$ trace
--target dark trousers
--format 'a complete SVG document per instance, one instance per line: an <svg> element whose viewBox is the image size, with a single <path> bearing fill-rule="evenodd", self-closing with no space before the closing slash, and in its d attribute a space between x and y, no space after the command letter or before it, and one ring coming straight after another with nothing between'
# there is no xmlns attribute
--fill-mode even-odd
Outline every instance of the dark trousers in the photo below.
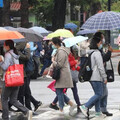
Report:
<svg viewBox="0 0 120 120"><path fill-rule="evenodd" d="M74 99L77 105L80 106L81 104L79 99L77 86L75 82L73 82L74 87L72 88L71 88L73 93Z"/></svg>
<svg viewBox="0 0 120 120"><path fill-rule="evenodd" d="M2 106L3 112L2 116L3 120L9 120L9 114L8 103L8 99L12 105L13 105L25 114L27 113L28 109L22 105L22 104L17 101L18 91L19 91L19 87L5 87L5 84L3 84L2 93Z"/></svg>
<svg viewBox="0 0 120 120"><path fill-rule="evenodd" d="M45 69L51 65L51 60L47 59L44 59L44 63L40 73L40 75L43 75Z"/></svg>
<svg viewBox="0 0 120 120"><path fill-rule="evenodd" d="M30 76L28 76L25 78L25 81L24 85L20 87L18 96L18 100L24 105L24 103L26 107L30 110L32 110L31 105L31 101L35 107L38 103L37 99L36 101L35 99L32 95L31 93L30 86Z"/></svg>
<svg viewBox="0 0 120 120"><path fill-rule="evenodd" d="M37 79L37 77L39 72L40 64L40 57L35 56L33 57L35 66L34 75L34 77L35 75Z"/></svg>

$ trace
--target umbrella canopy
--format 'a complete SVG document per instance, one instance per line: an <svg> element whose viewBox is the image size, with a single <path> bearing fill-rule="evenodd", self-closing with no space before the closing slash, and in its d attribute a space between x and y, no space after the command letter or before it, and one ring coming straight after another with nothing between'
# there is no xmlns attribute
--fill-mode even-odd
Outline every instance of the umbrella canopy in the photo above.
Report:
<svg viewBox="0 0 120 120"><path fill-rule="evenodd" d="M86 30L81 30L77 32L77 35L82 35L95 33L97 32L97 30L93 30L85 29Z"/></svg>
<svg viewBox="0 0 120 120"><path fill-rule="evenodd" d="M0 40L14 39L23 39L25 37L19 33L20 32L14 31L10 31L0 30Z"/></svg>
<svg viewBox="0 0 120 120"><path fill-rule="evenodd" d="M49 30L48 32L45 28L41 27L34 26L34 27L29 28L36 32L38 32L43 36L47 36L50 32Z"/></svg>
<svg viewBox="0 0 120 120"><path fill-rule="evenodd" d="M0 27L0 32L2 30L7 31L4 27Z"/></svg>
<svg viewBox="0 0 120 120"><path fill-rule="evenodd" d="M43 37L40 33L36 32L31 29L24 28L20 27L18 28L8 27L4 27L9 30L16 31L20 32L25 38L27 41L33 41L33 42L37 41L41 41L43 38Z"/></svg>
<svg viewBox="0 0 120 120"><path fill-rule="evenodd" d="M68 29L72 29L70 30L75 31L76 30L78 26L76 24L72 23L68 23L66 24L65 24L64 28Z"/></svg>
<svg viewBox="0 0 120 120"><path fill-rule="evenodd" d="M59 29L54 32L49 34L48 35L46 38L51 39L54 37L58 37L58 36L66 38L73 37L75 36L68 30L64 29Z"/></svg>
<svg viewBox="0 0 120 120"><path fill-rule="evenodd" d="M77 37L67 38L62 41L64 42L66 47L70 47L76 44L86 40L89 38L87 37L79 36L75 36Z"/></svg>
<svg viewBox="0 0 120 120"><path fill-rule="evenodd" d="M104 12L96 14L92 16L85 22L81 28L82 29L89 29L104 30L111 30L115 29L120 28L120 14L115 12L109 11L105 12Z"/></svg>

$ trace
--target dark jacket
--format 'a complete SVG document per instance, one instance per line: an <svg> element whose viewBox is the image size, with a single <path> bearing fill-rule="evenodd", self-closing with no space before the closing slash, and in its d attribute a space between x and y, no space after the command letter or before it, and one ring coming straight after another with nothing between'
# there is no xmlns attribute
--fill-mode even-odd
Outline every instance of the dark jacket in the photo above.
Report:
<svg viewBox="0 0 120 120"><path fill-rule="evenodd" d="M52 50L52 45L47 45L47 43L44 47L45 53L44 58L50 60L51 60L51 56L53 49Z"/></svg>
<svg viewBox="0 0 120 120"><path fill-rule="evenodd" d="M38 42L36 43L38 47L35 51L34 56L39 57L40 57L40 51L42 51L43 50L41 42Z"/></svg>
<svg viewBox="0 0 120 120"><path fill-rule="evenodd" d="M16 46L17 52L18 50L18 55L20 55L19 59L19 63L24 65L25 68L26 61L27 63L30 58L31 54L30 53L30 49L29 48L25 49L26 43L27 42L19 42L21 43L17 43ZM24 69L24 77L26 77L26 74Z"/></svg>

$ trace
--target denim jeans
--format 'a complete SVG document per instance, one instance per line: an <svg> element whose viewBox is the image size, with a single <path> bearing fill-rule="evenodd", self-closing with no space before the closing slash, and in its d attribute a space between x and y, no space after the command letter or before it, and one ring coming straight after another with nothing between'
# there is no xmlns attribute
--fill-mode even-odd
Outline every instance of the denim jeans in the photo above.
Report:
<svg viewBox="0 0 120 120"><path fill-rule="evenodd" d="M81 105L80 102L78 94L78 91L77 86L75 82L73 82L74 87L72 88L71 88L73 93L74 99L77 105L80 106Z"/></svg>
<svg viewBox="0 0 120 120"><path fill-rule="evenodd" d="M87 108L92 108L95 104L95 110L96 112L100 112L101 111L100 108L100 102L101 98L103 95L103 86L102 82L96 81L92 82L94 81L92 81L90 82L95 94L94 93L94 97L93 95L85 105Z"/></svg>
<svg viewBox="0 0 120 120"><path fill-rule="evenodd" d="M107 85L103 83L103 95L101 99L100 105L102 113L103 112L107 112L107 104L108 92Z"/></svg>
<svg viewBox="0 0 120 120"><path fill-rule="evenodd" d="M56 92L58 99L60 109L63 110L64 105L64 101L66 103L68 103L70 99L63 93L63 89L65 88L56 88Z"/></svg>
<svg viewBox="0 0 120 120"><path fill-rule="evenodd" d="M44 71L47 67L51 65L51 60L47 59L44 59L44 63L40 73L40 75L43 75Z"/></svg>

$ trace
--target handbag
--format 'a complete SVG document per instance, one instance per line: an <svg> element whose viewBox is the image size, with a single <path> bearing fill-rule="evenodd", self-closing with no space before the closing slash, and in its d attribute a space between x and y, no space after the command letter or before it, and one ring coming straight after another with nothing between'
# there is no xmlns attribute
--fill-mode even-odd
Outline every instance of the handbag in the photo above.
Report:
<svg viewBox="0 0 120 120"><path fill-rule="evenodd" d="M118 73L120 76L120 60L118 63Z"/></svg>
<svg viewBox="0 0 120 120"><path fill-rule="evenodd" d="M53 71L52 78L56 80L57 81L60 79L61 69L57 64L54 68L53 66ZM63 64L64 65L66 60L66 58ZM63 51L67 52L64 50L63 50Z"/></svg>
<svg viewBox="0 0 120 120"><path fill-rule="evenodd" d="M22 86L24 83L24 75L23 64L13 64L15 65L10 65L7 70L5 74L5 86L8 87L13 87ZM13 56L12 57L13 59ZM13 60L14 62L14 59Z"/></svg>
<svg viewBox="0 0 120 120"><path fill-rule="evenodd" d="M107 69L106 71L107 77L107 81L110 82L114 82L114 71L111 59L110 60L111 69Z"/></svg>
<svg viewBox="0 0 120 120"><path fill-rule="evenodd" d="M78 80L78 76L79 72L76 70L72 71L74 70L71 70L71 74L73 82L77 83L79 79Z"/></svg>
<svg viewBox="0 0 120 120"><path fill-rule="evenodd" d="M55 66L54 68L53 66L53 71L52 78L56 80L56 82L59 78L60 80L60 74L61 70L60 72L61 68L59 66Z"/></svg>

